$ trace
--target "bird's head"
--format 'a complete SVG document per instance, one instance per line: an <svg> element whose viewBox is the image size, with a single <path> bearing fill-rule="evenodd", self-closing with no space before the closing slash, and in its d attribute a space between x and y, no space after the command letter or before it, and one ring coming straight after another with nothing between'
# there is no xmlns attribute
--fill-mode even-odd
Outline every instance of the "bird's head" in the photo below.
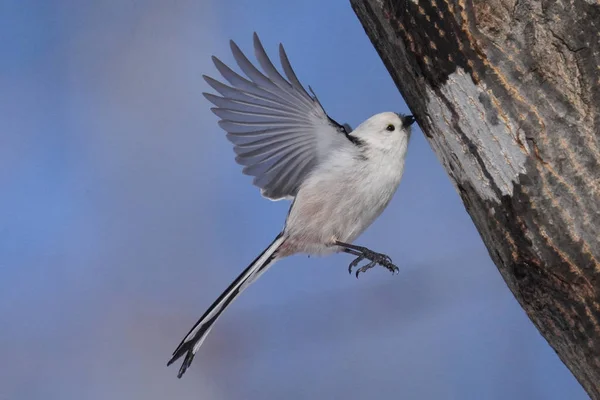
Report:
<svg viewBox="0 0 600 400"><path fill-rule="evenodd" d="M353 131L350 134L355 137L361 142L372 148L383 150L394 150L400 148L406 148L411 132L411 125L416 121L412 115L404 115L392 112L385 112L372 116L361 124Z"/></svg>

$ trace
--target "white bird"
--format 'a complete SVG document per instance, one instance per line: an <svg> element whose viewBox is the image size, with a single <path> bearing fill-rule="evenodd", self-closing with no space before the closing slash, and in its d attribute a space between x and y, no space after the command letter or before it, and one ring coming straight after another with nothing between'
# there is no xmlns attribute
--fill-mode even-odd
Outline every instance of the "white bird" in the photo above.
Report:
<svg viewBox="0 0 600 400"><path fill-rule="evenodd" d="M328 116L310 87L311 95L303 88L292 68L282 45L279 46L279 55L286 79L274 67L255 32L254 37L255 54L264 73L260 71L251 63L234 42L230 43L235 60L249 80L236 73L217 58L212 57L216 67L230 86L204 75L206 82L222 96L204 93L205 97L217 107L210 109L221 119L218 123L234 146L236 161L244 167L243 172L254 177L253 183L260 188L263 196L272 200L291 199L292 202L283 231L230 285L208 309L179 344L167 365L186 355L178 373L179 379L183 375L218 318L228 305L245 289L278 260L294 254L324 255L339 252L346 252L357 257L349 266L350 273L363 259L369 262L356 270L356 276L378 264L395 273L398 269L388 256L351 244L382 212L391 200L401 180L412 125L415 120L413 116L387 112L372 116L352 131L348 125L340 125Z"/></svg>

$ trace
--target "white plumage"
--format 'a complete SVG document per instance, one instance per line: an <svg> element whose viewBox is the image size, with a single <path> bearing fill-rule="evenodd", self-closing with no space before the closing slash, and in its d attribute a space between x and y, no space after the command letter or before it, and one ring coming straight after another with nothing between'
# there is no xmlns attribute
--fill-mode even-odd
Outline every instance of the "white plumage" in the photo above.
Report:
<svg viewBox="0 0 600 400"><path fill-rule="evenodd" d="M260 71L248 60L235 43L230 43L235 60L247 79L238 74L213 56L214 65L230 85L205 76L207 83L222 95L204 94L215 106L212 111L221 118L219 124L227 133L227 138L233 143L237 162L244 167L243 172L254 177L254 183L265 197L274 200L286 198L293 200L284 229L267 249L252 262L209 308L180 343L168 364L186 355L177 377L182 376L223 310L246 288L279 259L298 253L321 255L343 251L358 257L350 265L350 270L365 259L369 263L357 269L356 275L378 264L396 273L397 269L389 257L351 243L377 218L389 203L401 181L413 117L387 112L373 116L351 131L348 125L340 125L328 116L316 97L305 90L296 76L281 45L279 51L285 78L278 72L269 59L258 37L254 34L255 54L264 73Z"/></svg>

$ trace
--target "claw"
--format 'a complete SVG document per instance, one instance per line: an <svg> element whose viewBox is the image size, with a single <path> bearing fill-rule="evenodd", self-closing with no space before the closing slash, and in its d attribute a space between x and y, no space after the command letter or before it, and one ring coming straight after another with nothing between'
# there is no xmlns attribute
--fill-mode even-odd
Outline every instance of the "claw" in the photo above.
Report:
<svg viewBox="0 0 600 400"><path fill-rule="evenodd" d="M353 268L357 267L360 262L366 259L370 262L357 269L355 273L357 279L358 275L374 267L378 264L385 268L393 274L399 273L399 268L393 264L391 257L387 255L375 252L366 248L357 246L352 248L358 256L349 264L348 269L349 273L352 273Z"/></svg>
<svg viewBox="0 0 600 400"><path fill-rule="evenodd" d="M365 255L361 255L359 256L349 264L348 270L350 274L352 273L352 269L358 265L365 257Z"/></svg>
<svg viewBox="0 0 600 400"><path fill-rule="evenodd" d="M394 275L399 273L399 268L393 264L387 267L387 269Z"/></svg>
<svg viewBox="0 0 600 400"><path fill-rule="evenodd" d="M355 275L358 280L359 273L363 272L363 273L372 268L376 265L376 263L375 261L371 261L371 262L358 269L357 270Z"/></svg>
<svg viewBox="0 0 600 400"><path fill-rule="evenodd" d="M392 263L390 262L385 262L380 264L382 265L382 266L390 271L394 275L399 273L399 268Z"/></svg>

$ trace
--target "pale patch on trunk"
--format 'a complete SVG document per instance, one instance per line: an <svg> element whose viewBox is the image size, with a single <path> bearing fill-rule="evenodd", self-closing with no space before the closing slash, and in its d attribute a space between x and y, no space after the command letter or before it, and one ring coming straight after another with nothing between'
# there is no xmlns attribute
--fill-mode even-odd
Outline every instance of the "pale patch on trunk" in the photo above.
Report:
<svg viewBox="0 0 600 400"><path fill-rule="evenodd" d="M474 84L471 77L459 68L456 72L450 75L446 83L440 90L442 96L455 107L451 110L438 93L434 92L430 87L426 87L430 111L429 115L435 127L448 127L447 132L453 132L457 129L451 127L455 122L459 128L477 148L479 157L476 157L457 135L442 135L438 136L457 158L462 168L455 169L455 176L458 182L471 182L482 198L499 202L498 195L493 190L489 180L483 171L489 171L502 195L512 195L514 184L518 182L519 173L525 173L525 163L527 159L527 149L518 145L515 124L509 119L498 118L494 112L492 116L480 99L482 95L491 96L484 88ZM453 110L459 110L460 114L452 116ZM471 107L461 107L467 103Z"/></svg>

